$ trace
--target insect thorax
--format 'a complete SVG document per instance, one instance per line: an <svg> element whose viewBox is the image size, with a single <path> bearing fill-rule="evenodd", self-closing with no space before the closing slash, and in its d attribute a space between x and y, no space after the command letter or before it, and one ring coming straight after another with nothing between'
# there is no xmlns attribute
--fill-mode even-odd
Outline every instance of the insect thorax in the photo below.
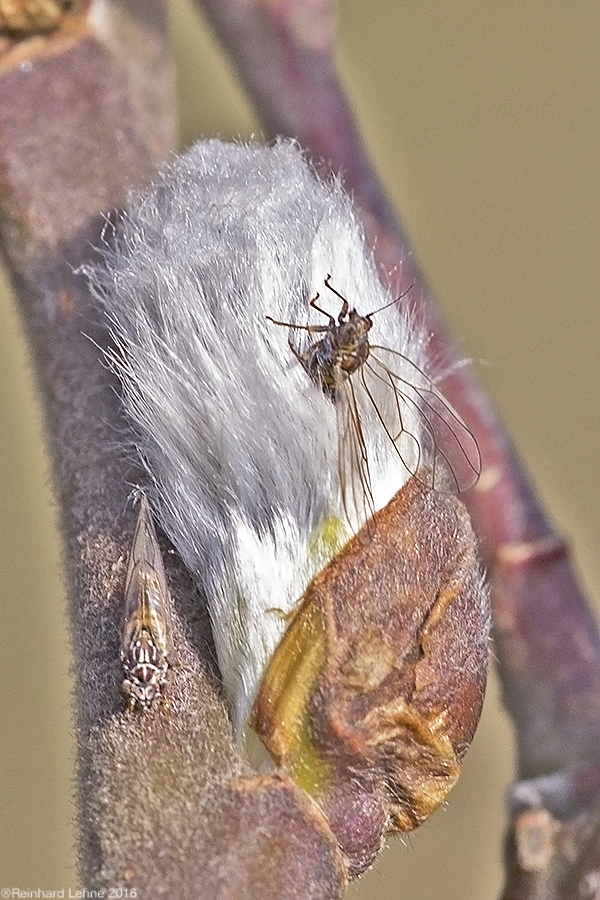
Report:
<svg viewBox="0 0 600 900"><path fill-rule="evenodd" d="M144 628L138 639L132 644L123 660L123 665L125 677L122 686L123 693L128 696L131 705L147 708L158 698L167 679L168 662L164 653L159 652L148 632Z"/></svg>
<svg viewBox="0 0 600 900"><path fill-rule="evenodd" d="M338 364L347 378L358 370L365 362L369 356L370 348L367 334L371 326L369 320L358 316L353 309L349 322L340 325L336 337L336 342L338 349ZM352 318L354 313L356 319Z"/></svg>
<svg viewBox="0 0 600 900"><path fill-rule="evenodd" d="M337 324L332 323L325 336L308 349L302 358L306 370L312 379L334 400L337 388L364 364L369 355L370 348L367 334L372 324L368 318L359 316L356 310L351 310L348 321Z"/></svg>

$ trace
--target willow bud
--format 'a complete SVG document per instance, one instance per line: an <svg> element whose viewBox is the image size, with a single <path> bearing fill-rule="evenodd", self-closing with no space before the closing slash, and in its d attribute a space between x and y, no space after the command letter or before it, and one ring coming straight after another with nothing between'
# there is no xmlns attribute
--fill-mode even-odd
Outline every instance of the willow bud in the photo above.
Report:
<svg viewBox="0 0 600 900"><path fill-rule="evenodd" d="M472 739L481 711L486 681L489 620L488 598L477 559L474 535L464 505L454 496L424 489L417 479L411 479L356 537L312 580L266 672L253 712L253 725L277 764L300 784L322 807L345 855L350 875L357 875L371 863L388 831L409 831L420 824L440 805L457 780L462 759Z"/></svg>

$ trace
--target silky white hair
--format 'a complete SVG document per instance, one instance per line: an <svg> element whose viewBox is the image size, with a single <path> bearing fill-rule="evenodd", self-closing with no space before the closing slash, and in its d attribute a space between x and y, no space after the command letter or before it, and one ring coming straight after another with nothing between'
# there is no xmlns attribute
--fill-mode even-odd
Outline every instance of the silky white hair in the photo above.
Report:
<svg viewBox="0 0 600 900"><path fill-rule="evenodd" d="M279 140L272 146L233 144L212 140L200 142L163 169L155 185L141 196L133 197L100 266L88 271L92 287L105 306L114 340L111 362L122 382L123 403L152 484L149 493L162 526L196 580L208 604L219 662L237 731L242 732L266 666L286 626L286 614L296 606L310 580L336 551L335 543L322 538L328 523L348 521L340 486L336 405L309 377L288 346L289 331L268 321L267 316L289 323L326 325L325 317L307 304L320 291L320 304L337 317L341 303L323 284L330 272L333 286L364 315L391 301L378 278L353 207L338 180L321 180L293 141ZM387 504L409 475L371 410L361 411L369 461L374 509ZM425 340L407 314L395 308L382 311L373 319L373 342L385 344L421 366ZM305 347L322 336L298 332ZM354 531L362 525L360 508L349 526Z"/></svg>

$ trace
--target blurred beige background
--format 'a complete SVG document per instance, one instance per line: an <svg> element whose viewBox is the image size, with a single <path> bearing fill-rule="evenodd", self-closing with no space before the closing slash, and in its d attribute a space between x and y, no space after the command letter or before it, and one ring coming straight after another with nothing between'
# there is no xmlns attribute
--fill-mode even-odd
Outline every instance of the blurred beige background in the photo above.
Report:
<svg viewBox="0 0 600 900"><path fill-rule="evenodd" d="M597 457L600 444L598 353L600 334L598 239L600 232L600 5L583 0L535 0L486 5L476 0L422 2L344 0L340 4L340 64L368 146L412 238L414 249L467 355L474 358L559 527L573 543L582 578L598 600L600 580L597 516L600 500ZM0 714L5 725L0 735L0 888L76 889L72 824L73 764L68 643L51 498L26 351L4 288L0 302L0 576L3 599L0 629ZM394 844L350 893L354 900L496 898L500 889L504 791L512 773L512 739L493 678L483 718L461 780L446 808L415 834ZM177 0L172 11L183 147L201 135L239 136L260 135L260 127L191 0Z"/></svg>

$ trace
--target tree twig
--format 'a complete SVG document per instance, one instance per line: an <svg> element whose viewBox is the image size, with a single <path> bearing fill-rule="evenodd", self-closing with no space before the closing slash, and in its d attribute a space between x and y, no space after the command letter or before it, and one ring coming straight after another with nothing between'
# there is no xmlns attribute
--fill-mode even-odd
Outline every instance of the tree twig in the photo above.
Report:
<svg viewBox="0 0 600 900"><path fill-rule="evenodd" d="M133 528L127 512L127 485L140 477L134 460L125 466L118 439L124 428L114 379L99 359L99 348L107 343L106 329L77 270L101 241L104 211L124 204L127 190L144 184L168 150L172 133L172 102L162 3L147 4L138 19L135 4L112 7L108 18L97 20L102 10L92 9L91 28L79 10L52 34L7 40L0 78L1 241L34 356L61 515L76 676L81 871L87 888L136 887L145 898L243 895L249 882L265 897L338 897L346 881L340 853L321 815L289 778L257 778L248 771L235 745L215 674L208 624L182 565L168 559L167 569L179 616L175 623L179 651L178 688L161 714L141 719L122 709L118 649L126 559ZM310 885L303 877L305 870L315 873Z"/></svg>
<svg viewBox="0 0 600 900"><path fill-rule="evenodd" d="M2 241L34 351L61 507L73 619L73 638L81 687L78 727L83 752L80 771L88 814L82 818L88 883L108 884L113 877L144 886L149 897L169 888L193 897L214 857L214 839L226 858L232 843L240 847L238 857L227 857L230 868L253 865L246 841L255 828L292 829L280 816L295 816L322 876L318 896L336 896L344 881L337 855L323 828L290 784L229 779L244 769L230 738L202 621L180 640L197 651L182 658L182 671L192 706L179 705L169 740L148 721L139 727L126 719L110 720L116 699L115 665L119 611L113 599L122 587L127 546L126 490L114 435L123 427L112 383L82 329L100 345L106 340L81 282L71 274L98 240L100 212L123 203L126 188L144 183L169 144L168 82L160 4L148 5L144 24L125 6L119 11L120 33L104 43L86 27L79 8L56 33L21 43L7 38L0 76L0 159L2 163ZM468 501L493 578L496 630L506 702L516 723L519 746L519 776L529 780L515 788L506 899L574 895L596 870L599 646L596 629L570 568L563 545L545 515L490 404L464 368L448 377L445 390L479 436L486 468L480 485ZM292 134L335 171L342 171L361 205L383 269L391 274L398 292L417 279L413 297L425 312L446 357L452 345L409 254L408 245L371 170L334 71L332 12L327 3L245 4L208 0L204 3L244 77L269 132ZM112 769L126 770L129 790L145 799L145 814L169 821L170 811L158 806L149 786L177 767L187 804L197 802L197 831L138 850L147 834L119 820L119 797L107 793ZM168 566L186 622L194 621L197 607L186 575L172 562ZM275 867L285 883L301 883L284 864L307 864L285 851ZM174 865L188 870L184 889L168 881ZM568 840L578 848L574 858L563 854Z"/></svg>

